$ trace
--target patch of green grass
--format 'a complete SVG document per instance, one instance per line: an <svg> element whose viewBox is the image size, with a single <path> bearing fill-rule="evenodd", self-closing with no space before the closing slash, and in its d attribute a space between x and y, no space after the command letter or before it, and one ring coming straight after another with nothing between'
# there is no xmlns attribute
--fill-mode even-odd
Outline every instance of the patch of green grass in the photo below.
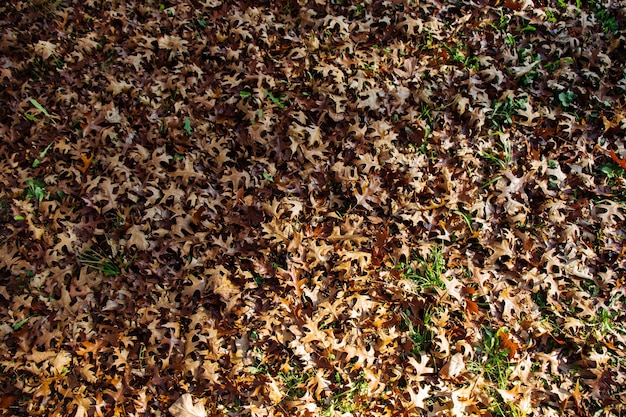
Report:
<svg viewBox="0 0 626 417"><path fill-rule="evenodd" d="M20 329L25 324L34 316L31 315L27 317L20 321L15 323L12 327L14 331L16 331Z"/></svg>
<svg viewBox="0 0 626 417"><path fill-rule="evenodd" d="M55 18L59 17L57 11L62 10L68 7L66 3L62 1L58 0L41 0L39 1L32 1L28 2L34 9L40 12L43 12L48 15L50 15L46 17Z"/></svg>
<svg viewBox="0 0 626 417"><path fill-rule="evenodd" d="M562 332L558 323L558 317L554 310L554 308L548 300L548 295L547 291L543 290L539 290L532 294L531 298L541 313L541 322L547 327L552 330L552 335L558 335Z"/></svg>
<svg viewBox="0 0 626 417"><path fill-rule="evenodd" d="M554 10L548 9L546 9L545 12L546 21L550 22L551 23L556 23L558 20L558 12Z"/></svg>
<svg viewBox="0 0 626 417"><path fill-rule="evenodd" d="M370 72L376 72L377 68L375 63L372 63L366 62L361 64L361 68L363 71Z"/></svg>
<svg viewBox="0 0 626 417"><path fill-rule="evenodd" d="M306 389L305 384L313 375L313 373L309 371L307 372L302 372L295 368L286 372L280 371L278 373L278 377L282 380L286 387L286 394L287 398L291 400L295 399L300 398L306 394Z"/></svg>
<svg viewBox="0 0 626 417"><path fill-rule="evenodd" d="M496 132L500 139L500 143L498 144L500 148L499 150L492 152L483 151L482 156L501 170L505 170L509 168L511 164L512 160L512 147L511 143L507 138L502 135L502 132ZM503 177L497 176L484 184L483 187L486 187L497 181Z"/></svg>
<svg viewBox="0 0 626 417"><path fill-rule="evenodd" d="M599 171L606 175L607 179L611 181L615 181L619 178L625 178L626 171L618 165L614 163L609 163L600 167Z"/></svg>
<svg viewBox="0 0 626 417"><path fill-rule="evenodd" d="M200 28L205 29L207 27L208 23L206 19L204 18L200 18L202 19L197 19L197 24Z"/></svg>
<svg viewBox="0 0 626 417"><path fill-rule="evenodd" d="M605 336L608 334L613 334L621 330L619 327L620 320L618 320L619 312L615 310L611 310L606 308L601 307L597 312L596 316L592 317L591 324L599 331L601 335Z"/></svg>
<svg viewBox="0 0 626 417"><path fill-rule="evenodd" d="M364 17L366 12L366 6L362 4L357 4L357 5L350 8L354 10L356 16L360 18Z"/></svg>
<svg viewBox="0 0 626 417"><path fill-rule="evenodd" d="M498 392L494 389L490 389L490 397L493 401L490 408L491 415L497 417L524 417L527 415L522 410L513 403L504 401Z"/></svg>
<svg viewBox="0 0 626 417"><path fill-rule="evenodd" d="M229 413L235 413L240 416L243 409L243 405L240 397L236 396L233 401L232 405L228 405L224 407L228 412Z"/></svg>
<svg viewBox="0 0 626 417"><path fill-rule="evenodd" d="M600 328L601 333L606 334L615 331L615 324L614 320L617 316L617 311L611 311L601 308L597 317L596 318L597 323Z"/></svg>
<svg viewBox="0 0 626 417"><path fill-rule="evenodd" d="M99 271L106 276L116 276L121 274L122 270L120 259L96 250L90 247L89 249L78 256L78 261L92 269Z"/></svg>
<svg viewBox="0 0 626 417"><path fill-rule="evenodd" d="M511 18L510 14L505 14L501 8L499 17L497 21L491 22L488 25L495 29L495 30L505 32L510 22Z"/></svg>
<svg viewBox="0 0 626 417"><path fill-rule="evenodd" d="M474 216L476 215L476 212L472 213L465 212L465 211L459 208L458 210L453 210L453 213L456 214L462 218L465 223L468 227L471 233L473 234L474 232L472 225Z"/></svg>
<svg viewBox="0 0 626 417"><path fill-rule="evenodd" d="M479 70L479 62L477 57L471 55L471 53L468 53L467 48L462 45L456 45L451 47L446 47L451 58L455 61L460 64L462 68L466 69L470 69Z"/></svg>
<svg viewBox="0 0 626 417"><path fill-rule="evenodd" d="M38 57L33 57L28 63L28 67L30 78L34 80L34 81L38 81L44 78L45 74L50 71L50 65ZM24 114L26 118L32 121L37 121L30 118L28 114Z"/></svg>
<svg viewBox="0 0 626 417"><path fill-rule="evenodd" d="M33 179L25 180L25 184L28 186L24 192L24 196L30 200L40 203L48 196L46 189L46 183L40 179L37 178Z"/></svg>
<svg viewBox="0 0 626 417"><path fill-rule="evenodd" d="M594 15L602 25L603 30L607 34L618 34L620 27L616 20L615 16L609 9L605 8L595 7Z"/></svg>
<svg viewBox="0 0 626 417"><path fill-rule="evenodd" d="M522 75L519 82L521 86L526 87L530 85L539 77L539 73L536 69L541 61L541 56L535 53L531 47L519 51L521 63L524 65L534 64L533 67L529 71ZM525 107L525 100L519 104L521 107Z"/></svg>
<svg viewBox="0 0 626 417"><path fill-rule="evenodd" d="M259 361L254 361L257 362L257 363L248 367L248 371L254 375L259 375L257 374L265 375L269 374L269 370L266 364L262 363Z"/></svg>
<svg viewBox="0 0 626 417"><path fill-rule="evenodd" d="M433 106L429 103L421 103L418 118L423 119L427 121L429 125L433 123ZM425 134L425 138L429 135Z"/></svg>
<svg viewBox="0 0 626 417"><path fill-rule="evenodd" d="M424 290L432 289L437 287L445 290L445 285L441 278L446 269L446 262L443 256L442 247L436 244L430 251L429 255L425 258L415 257L420 268L416 269L408 267L404 274L406 278L416 283Z"/></svg>
<svg viewBox="0 0 626 417"><path fill-rule="evenodd" d="M30 284L31 279L35 276L35 272L33 270L29 270L23 275L19 275L15 277L15 281L18 285L18 288L22 289L27 288Z"/></svg>
<svg viewBox="0 0 626 417"><path fill-rule="evenodd" d="M424 310L424 315L421 326L414 326L407 313L402 313L401 315L404 323L409 331L409 336L413 344L412 353L417 355L421 352L428 351L433 341L434 333L429 326L432 324L433 308L429 307Z"/></svg>
<svg viewBox="0 0 626 417"><path fill-rule="evenodd" d="M100 64L100 68L101 72L108 72L110 69L110 64L115 61L116 57L116 52L114 49L110 49L105 52L105 54L104 61Z"/></svg>
<svg viewBox="0 0 626 417"><path fill-rule="evenodd" d="M543 65L544 69L550 72L553 72L560 68L563 64L563 63L567 64L571 64L574 62L573 58L569 57L565 57L563 58L557 59L557 60L553 62L549 62Z"/></svg>
<svg viewBox="0 0 626 417"><path fill-rule="evenodd" d="M358 406L355 401L355 397L365 395L368 391L368 383L362 374L357 379L350 384L349 388L334 395L327 400L326 407L321 416L327 417L334 416L336 411L342 414L357 412ZM336 372L335 377L337 384L344 384L340 374Z"/></svg>
<svg viewBox="0 0 626 417"><path fill-rule="evenodd" d="M507 329L501 328L495 332L485 327L483 329L482 344L475 347L477 360L468 362L468 370L476 373L480 373L484 375L486 379L492 382L500 389L505 389L507 385L508 379L512 372L512 368L508 358L509 350L501 346L499 333L508 331Z"/></svg>
<svg viewBox="0 0 626 417"><path fill-rule="evenodd" d="M282 94L275 94L271 92L266 90L265 92L272 102L280 108L281 110L285 108L287 104L287 102L285 99L286 95L281 93Z"/></svg>
<svg viewBox="0 0 626 417"><path fill-rule="evenodd" d="M512 125L514 116L518 115L518 110L524 109L527 101L526 97L515 98L508 96L504 100L496 101L492 104L492 111L488 118L496 129L502 131L503 127Z"/></svg>
<svg viewBox="0 0 626 417"><path fill-rule="evenodd" d="M124 226L126 223L126 218L124 214L120 211L118 210L114 212L108 212L106 216L108 220L108 224L113 230L117 230Z"/></svg>

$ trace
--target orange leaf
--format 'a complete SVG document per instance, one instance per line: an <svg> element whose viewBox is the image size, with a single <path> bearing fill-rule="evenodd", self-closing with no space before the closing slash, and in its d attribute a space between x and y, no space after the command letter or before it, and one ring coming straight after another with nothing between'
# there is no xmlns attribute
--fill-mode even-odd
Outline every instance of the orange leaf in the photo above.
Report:
<svg viewBox="0 0 626 417"><path fill-rule="evenodd" d="M181 145L177 144L174 145L175 151L179 154L184 154L187 150L187 148Z"/></svg>
<svg viewBox="0 0 626 417"><path fill-rule="evenodd" d="M578 379L577 381L574 390L573 390L571 395L573 398L576 404L579 413L581 412L582 398L582 394L580 390L580 385Z"/></svg>
<svg viewBox="0 0 626 417"><path fill-rule="evenodd" d="M16 401L17 397L16 396L8 395L4 395L0 401L0 409L4 409L5 410L13 406L13 405Z"/></svg>
<svg viewBox="0 0 626 417"><path fill-rule="evenodd" d="M81 347L76 350L76 354L80 356L84 356L88 354L89 353L97 353L102 345L101 341L92 342L88 341L83 341L85 342L82 342L83 347Z"/></svg>
<svg viewBox="0 0 626 417"><path fill-rule="evenodd" d="M468 298L465 299L466 305L466 310L471 313L476 314L480 313L479 312L478 304L472 300Z"/></svg>
<svg viewBox="0 0 626 417"><path fill-rule="evenodd" d="M621 168L626 169L626 160L620 159L612 149L610 152L610 155L613 161L617 163Z"/></svg>
<svg viewBox="0 0 626 417"><path fill-rule="evenodd" d="M506 7L512 10L518 11L523 9L523 2L519 1L511 0L505 0L504 3L504 7Z"/></svg>
<svg viewBox="0 0 626 417"><path fill-rule="evenodd" d="M519 348L519 346L515 341L511 340L508 332L499 330L497 334L499 335L501 345L503 349L508 349L509 351L508 357L511 359L515 356Z"/></svg>
<svg viewBox="0 0 626 417"><path fill-rule="evenodd" d="M93 154L91 157L87 157L87 156L81 154L81 156L80 157L83 164L83 166L77 168L84 174L88 170L94 157Z"/></svg>
<svg viewBox="0 0 626 417"><path fill-rule="evenodd" d="M471 296L472 295L476 293L476 289L471 287L464 286L463 288L463 292L466 294Z"/></svg>

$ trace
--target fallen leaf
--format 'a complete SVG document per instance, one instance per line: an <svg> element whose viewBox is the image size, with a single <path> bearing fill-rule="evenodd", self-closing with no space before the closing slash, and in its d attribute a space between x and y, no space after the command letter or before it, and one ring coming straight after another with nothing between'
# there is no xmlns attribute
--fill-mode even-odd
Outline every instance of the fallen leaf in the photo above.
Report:
<svg viewBox="0 0 626 417"><path fill-rule="evenodd" d="M502 349L508 349L508 356L511 360L516 354L519 348L519 346L515 341L511 340L510 334L506 331L500 330L497 333L499 338Z"/></svg>
<svg viewBox="0 0 626 417"><path fill-rule="evenodd" d="M624 160L618 157L613 149L610 152L610 155L613 161L617 163L622 169L626 169L626 160Z"/></svg>
<svg viewBox="0 0 626 417"><path fill-rule="evenodd" d="M479 308L477 303L467 297L465 299L466 306L466 310L470 313L474 314L478 314L479 312Z"/></svg>
<svg viewBox="0 0 626 417"><path fill-rule="evenodd" d="M193 398L190 393L185 393L174 403L170 406L168 410L173 417L208 417L203 403L200 401L194 404Z"/></svg>
<svg viewBox="0 0 626 417"><path fill-rule="evenodd" d="M89 157L85 155L81 154L80 157L83 164L82 168L79 166L78 168L84 175L86 172L89 168L94 158L94 154Z"/></svg>
<svg viewBox="0 0 626 417"><path fill-rule="evenodd" d="M450 359L442 368L440 372L443 377L447 379L451 379L461 374L465 369L465 364L463 356L461 353L455 353Z"/></svg>

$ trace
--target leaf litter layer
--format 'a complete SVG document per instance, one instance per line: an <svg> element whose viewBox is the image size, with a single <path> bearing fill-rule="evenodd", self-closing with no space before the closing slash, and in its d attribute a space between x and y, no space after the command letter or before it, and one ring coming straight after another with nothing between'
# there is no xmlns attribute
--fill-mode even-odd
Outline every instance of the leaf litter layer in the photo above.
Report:
<svg viewBox="0 0 626 417"><path fill-rule="evenodd" d="M625 214L626 129L625 4L618 2L465 1L408 3L399 1L329 2L113 1L59 2L41 0L0 5L1 160L0 233L0 407L6 415L134 416L168 414L176 416L365 415L499 416L623 415L625 399Z"/></svg>

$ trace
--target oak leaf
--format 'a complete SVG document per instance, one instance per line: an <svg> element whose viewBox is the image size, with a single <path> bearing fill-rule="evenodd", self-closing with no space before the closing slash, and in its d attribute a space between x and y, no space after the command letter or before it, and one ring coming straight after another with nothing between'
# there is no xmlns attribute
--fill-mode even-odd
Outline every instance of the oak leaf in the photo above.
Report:
<svg viewBox="0 0 626 417"><path fill-rule="evenodd" d="M185 393L180 397L170 406L168 410L173 417L207 417L207 413L205 409L204 404L200 401L195 404L192 397L190 393Z"/></svg>
<svg viewBox="0 0 626 417"><path fill-rule="evenodd" d="M146 250L151 246L147 238L140 225L132 225L125 233L130 236L125 245L129 248L135 246L139 250Z"/></svg>
<svg viewBox="0 0 626 417"><path fill-rule="evenodd" d="M56 45L48 41L40 40L35 46L34 50L36 54L40 55L43 59L45 61L52 56L54 56L56 52Z"/></svg>
<svg viewBox="0 0 626 417"><path fill-rule="evenodd" d="M508 350L508 355L509 359L514 358L517 353L519 346L515 341L511 339L510 333L501 329L497 333L500 340L500 344L503 350Z"/></svg>
<svg viewBox="0 0 626 417"><path fill-rule="evenodd" d="M462 353L455 353L450 359L442 368L440 372L443 377L449 379L455 378L462 373L465 369L465 362Z"/></svg>

